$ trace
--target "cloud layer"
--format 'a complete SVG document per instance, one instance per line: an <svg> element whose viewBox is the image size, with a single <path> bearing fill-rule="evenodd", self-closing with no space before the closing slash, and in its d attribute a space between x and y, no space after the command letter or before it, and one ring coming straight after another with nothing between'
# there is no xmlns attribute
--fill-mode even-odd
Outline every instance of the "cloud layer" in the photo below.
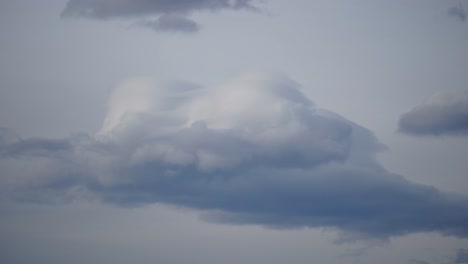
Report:
<svg viewBox="0 0 468 264"><path fill-rule="evenodd" d="M450 92L438 93L428 98L425 102L406 113L401 116L399 122L399 130L408 134L421 135L443 135L466 134L468 133L468 91L461 91L459 92Z"/></svg>
<svg viewBox="0 0 468 264"><path fill-rule="evenodd" d="M165 31L194 32L199 29L198 23L186 17L195 12L208 11L212 12L223 10L258 10L254 0L186 0L182 1L164 0L121 0L117 1L113 0L69 0L66 6L62 12L62 17L79 17L97 19L131 18L138 19L157 16L157 19L147 20L143 20L135 24L152 29L158 32Z"/></svg>
<svg viewBox="0 0 468 264"><path fill-rule="evenodd" d="M336 227L349 235L350 239L368 237L384 238L416 232L438 231L444 234L468 237L468 199L439 191L432 187L413 183L382 168L374 158L374 154L383 147L368 130L331 112L319 109L303 95L295 82L280 74L249 74L227 84L213 89L207 89L183 82L163 82L148 78L131 79L116 88L109 102L109 111L97 136L77 135L64 140L31 139L27 140L15 139L1 146L0 169L5 172L2 178L2 196L11 199L52 201L92 196L119 206L133 206L160 202L202 210L204 219L226 223L253 224L282 228L311 227Z"/></svg>

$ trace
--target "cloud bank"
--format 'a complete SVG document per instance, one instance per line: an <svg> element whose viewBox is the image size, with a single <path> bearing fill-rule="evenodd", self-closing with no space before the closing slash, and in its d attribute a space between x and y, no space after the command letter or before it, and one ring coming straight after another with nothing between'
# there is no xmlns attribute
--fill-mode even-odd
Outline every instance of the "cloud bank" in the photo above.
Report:
<svg viewBox="0 0 468 264"><path fill-rule="evenodd" d="M277 74L249 74L216 88L208 89L183 82L164 82L148 78L131 79L116 88L110 99L107 115L99 132L94 136L76 135L64 140L29 139L13 139L2 145L0 153L1 191L3 199L54 202L92 196L117 206L137 206L152 203L163 203L198 209L206 220L235 224L256 224L277 228L320 227L336 228L346 233L350 239L373 237L384 238L416 232L435 232L462 237L468 237L468 198L441 192L432 187L411 182L382 168L374 158L375 153L383 148L370 131L329 111L317 108L300 90L298 84L284 76Z"/></svg>
<svg viewBox="0 0 468 264"><path fill-rule="evenodd" d="M466 134L468 133L468 91L462 91L458 92L446 92L434 94L421 104L410 111L401 116L399 122L399 130L405 133L416 135L443 135Z"/></svg>
<svg viewBox="0 0 468 264"><path fill-rule="evenodd" d="M182 1L164 0L121 0L117 1L113 0L69 0L62 12L62 17L69 18L74 17L78 17L102 20L120 18L128 18L139 19L157 16L157 19L145 20L135 24L152 29L158 32L163 31L196 32L199 27L197 23L187 17L193 13L198 12L214 12L224 10L247 10L254 11L259 10L254 0L186 0Z"/></svg>

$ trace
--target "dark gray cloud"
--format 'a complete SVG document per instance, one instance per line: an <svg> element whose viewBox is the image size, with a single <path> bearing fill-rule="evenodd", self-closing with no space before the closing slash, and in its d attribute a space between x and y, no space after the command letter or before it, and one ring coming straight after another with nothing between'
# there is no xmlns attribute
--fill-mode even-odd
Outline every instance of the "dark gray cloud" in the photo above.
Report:
<svg viewBox="0 0 468 264"><path fill-rule="evenodd" d="M176 32L193 33L199 31L199 25L195 22L183 16L175 15L161 15L158 19L150 20L145 20L141 21L135 24L142 27L151 29L157 32Z"/></svg>
<svg viewBox="0 0 468 264"><path fill-rule="evenodd" d="M109 104L109 110L101 131L94 137L81 136L55 142L35 140L10 143L1 148L15 155L4 155L0 160L2 196L11 196L23 200L54 200L49 197L73 197L85 193L91 193L106 202L120 206L136 206L158 202L199 209L206 220L235 224L257 224L274 228L327 227L337 228L345 232L350 239L383 238L417 232L435 232L468 238L468 198L442 192L430 186L413 183L382 168L374 158L375 153L383 148L370 131L333 113L316 108L300 91L296 83L281 75L253 74L214 89L197 89L193 86L169 84L148 79L131 79L115 90ZM42 150L41 155L33 155L38 149Z"/></svg>
<svg viewBox="0 0 468 264"><path fill-rule="evenodd" d="M462 22L465 21L467 16L466 11L462 4L460 3L456 6L451 7L448 11L448 15Z"/></svg>
<svg viewBox="0 0 468 264"><path fill-rule="evenodd" d="M198 11L216 11L226 9L236 10L241 9L246 9L255 10L254 0L184 0L180 1L168 0L86 0L69 0L62 14L64 17L85 17L99 19L105 19L119 17L137 17L151 15L174 14L187 14Z"/></svg>
<svg viewBox="0 0 468 264"><path fill-rule="evenodd" d="M0 153L7 156L14 156L18 155L21 156L26 154L33 155L40 155L50 153L55 153L59 151L65 151L70 150L71 146L67 140L45 139L37 138L39 139L33 139L19 140L16 142L7 145L3 147Z"/></svg>
<svg viewBox="0 0 468 264"><path fill-rule="evenodd" d="M443 93L439 93L432 96L420 105L401 116L399 122L399 130L405 133L417 135L443 135L464 134L468 134L468 91L460 91L462 92Z"/></svg>
<svg viewBox="0 0 468 264"><path fill-rule="evenodd" d="M468 263L468 251L465 249L460 248L460 249L457 250L457 252L454 263Z"/></svg>
<svg viewBox="0 0 468 264"><path fill-rule="evenodd" d="M194 12L207 11L213 12L223 10L249 10L251 11L258 10L254 0L185 0L181 1L165 0L121 0L117 1L113 0L69 0L62 12L62 17L81 17L95 19L134 18L150 17L159 16L158 19L145 20L137 24L147 27L158 32L167 31L196 32L199 28L197 23L186 17Z"/></svg>
<svg viewBox="0 0 468 264"><path fill-rule="evenodd" d="M10 129L2 127L0 127L0 146L4 146L17 141L20 139L19 135L14 131Z"/></svg>

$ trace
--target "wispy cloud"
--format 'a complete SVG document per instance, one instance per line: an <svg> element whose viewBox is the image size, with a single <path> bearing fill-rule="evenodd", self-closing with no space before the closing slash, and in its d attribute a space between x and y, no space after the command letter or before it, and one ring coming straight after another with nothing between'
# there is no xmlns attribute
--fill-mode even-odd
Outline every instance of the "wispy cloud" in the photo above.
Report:
<svg viewBox="0 0 468 264"><path fill-rule="evenodd" d="M193 33L199 31L199 25L195 22L183 16L173 15L161 15L158 19L150 20L143 20L136 23L135 25L139 26L153 30L157 32L176 32Z"/></svg>

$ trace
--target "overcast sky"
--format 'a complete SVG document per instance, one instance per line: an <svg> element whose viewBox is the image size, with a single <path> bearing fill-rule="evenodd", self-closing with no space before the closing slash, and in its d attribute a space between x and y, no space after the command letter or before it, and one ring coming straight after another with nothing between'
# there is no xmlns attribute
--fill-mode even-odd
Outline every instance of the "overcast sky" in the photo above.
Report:
<svg viewBox="0 0 468 264"><path fill-rule="evenodd" d="M151 263L172 264L195 263L330 263L435 264L468 263L468 22L466 16L468 2L447 0L342 1L318 0L197 0L179 1L157 0L49 0L3 0L0 5L0 263Z"/></svg>

